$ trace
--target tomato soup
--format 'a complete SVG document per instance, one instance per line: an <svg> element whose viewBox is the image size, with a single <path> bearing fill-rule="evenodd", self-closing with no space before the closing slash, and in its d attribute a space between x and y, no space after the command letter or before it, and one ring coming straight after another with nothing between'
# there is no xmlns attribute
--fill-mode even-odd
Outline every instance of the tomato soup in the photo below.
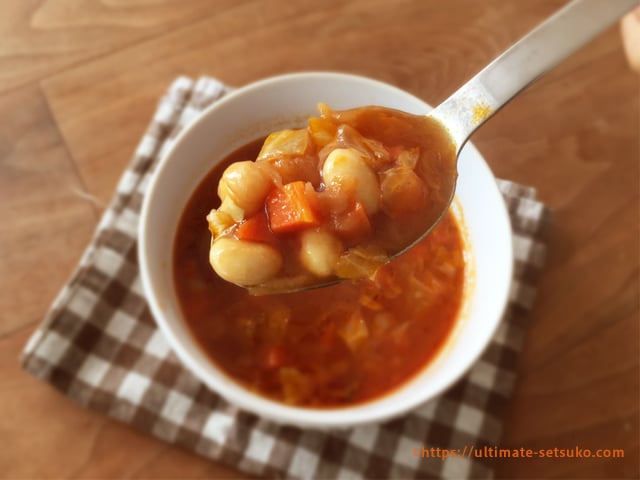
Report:
<svg viewBox="0 0 640 480"><path fill-rule="evenodd" d="M303 292L252 297L245 289L221 279L209 265L210 233L205 219L210 210L220 203L216 191L222 173L231 163L257 157L265 139L260 139L234 152L209 173L194 192L183 213L175 239L173 267L174 281L183 316L192 334L208 357L234 380L260 395L291 405L316 408L345 407L376 399L397 389L430 364L453 332L463 300L466 267L461 226L453 213L448 212L430 234L408 252L379 268L373 277Z"/></svg>

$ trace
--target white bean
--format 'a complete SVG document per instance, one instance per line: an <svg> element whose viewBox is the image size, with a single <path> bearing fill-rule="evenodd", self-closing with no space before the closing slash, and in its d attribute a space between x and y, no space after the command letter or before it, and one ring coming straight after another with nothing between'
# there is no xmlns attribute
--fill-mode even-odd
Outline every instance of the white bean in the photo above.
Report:
<svg viewBox="0 0 640 480"><path fill-rule="evenodd" d="M242 161L231 164L224 172L220 180L218 187L218 195L222 201L229 198L239 207L244 210L245 218L257 213L262 207L265 199L273 184L272 180L264 170L254 162L250 161Z"/></svg>
<svg viewBox="0 0 640 480"><path fill-rule="evenodd" d="M332 151L325 160L322 171L325 184L329 188L334 188L340 191L348 191L352 189L356 200L361 202L367 214L372 215L378 211L380 200L380 191L378 179L376 173L367 165L360 152L352 148L340 148Z"/></svg>
<svg viewBox="0 0 640 480"><path fill-rule="evenodd" d="M301 232L301 240L300 261L307 270L317 276L322 277L328 276L333 273L336 264L343 249L341 242L332 234L323 230L309 229Z"/></svg>
<svg viewBox="0 0 640 480"><path fill-rule="evenodd" d="M282 256L277 250L270 246L262 243L239 240L232 238L223 237L216 240L211 246L209 260L212 267L221 278L232 283L244 286L252 286L261 284L273 278L280 271L282 264Z"/></svg>

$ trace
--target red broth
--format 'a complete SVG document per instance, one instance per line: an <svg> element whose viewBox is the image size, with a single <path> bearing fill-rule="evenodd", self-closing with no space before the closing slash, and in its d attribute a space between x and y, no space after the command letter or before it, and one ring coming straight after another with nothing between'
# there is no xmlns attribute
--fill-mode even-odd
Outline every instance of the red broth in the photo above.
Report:
<svg viewBox="0 0 640 480"><path fill-rule="evenodd" d="M232 162L255 157L263 144L261 138L232 153L201 182L185 208L176 235L174 251L174 281L183 315L195 339L210 359L236 381L263 396L291 405L320 408L349 406L369 401L390 393L429 365L453 331L463 299L465 272L464 244L461 229L454 215L450 211L428 236L408 252L379 269L373 280L365 279L310 291L266 296L252 296L244 289L220 279L209 265L208 258L211 239L205 218L210 209L218 203L216 188L224 168Z"/></svg>

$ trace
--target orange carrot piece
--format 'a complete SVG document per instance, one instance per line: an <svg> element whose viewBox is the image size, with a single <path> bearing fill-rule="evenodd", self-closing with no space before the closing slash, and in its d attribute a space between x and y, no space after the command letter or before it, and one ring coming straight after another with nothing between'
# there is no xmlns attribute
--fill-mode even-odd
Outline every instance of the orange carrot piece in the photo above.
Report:
<svg viewBox="0 0 640 480"><path fill-rule="evenodd" d="M239 240L243 240L266 243L270 243L274 240L273 235L269 228L268 221L265 212L261 211L248 219L236 227L235 235Z"/></svg>
<svg viewBox="0 0 640 480"><path fill-rule="evenodd" d="M313 209L310 201L305 192L306 189L305 182L300 181L296 181L284 185L281 189L279 188L273 190L267 197L266 205L269 218L269 224L272 231L277 233L294 231L320 224L320 219Z"/></svg>

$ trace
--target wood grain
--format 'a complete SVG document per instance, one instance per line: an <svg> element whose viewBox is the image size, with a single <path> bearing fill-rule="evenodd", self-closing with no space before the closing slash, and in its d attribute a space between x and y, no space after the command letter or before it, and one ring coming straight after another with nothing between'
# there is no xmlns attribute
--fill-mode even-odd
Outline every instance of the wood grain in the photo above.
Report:
<svg viewBox="0 0 640 480"><path fill-rule="evenodd" d="M48 1L3 2L0 18L0 91L26 85L0 96L0 213L4 218L0 243L0 409L13 413L0 419L0 438L12 439L0 452L0 475L16 478L244 478L231 470L169 446L74 405L44 385L19 372L16 358L34 322L41 318L87 242L101 206L107 202L161 94L176 75L213 75L234 86L287 71L328 69L362 74L396 84L435 105L507 46L565 2L558 0L520 2L452 0L257 1L156 0ZM497 462L498 478L639 478L640 333L639 329L640 173L639 83L625 63L617 28L613 27L518 97L476 134L473 140L498 176L533 185L554 213L550 250L519 366L517 389L506 416L504 445L516 448L624 448L624 460L514 459ZM85 193L95 197L97 204L81 198Z"/></svg>
<svg viewBox="0 0 640 480"><path fill-rule="evenodd" d="M583 462L539 460L527 462L527 477L598 478L626 478L637 474L639 380L638 375L638 226L639 132L637 78L627 70L616 28L611 30L519 97L478 133L475 143L488 157L497 175L536 185L542 199L554 208L554 222L548 264L541 284L532 325L520 363L520 383L507 418L506 439L509 444L542 448L552 444L561 447L616 448L615 444L626 444L635 453L624 461L592 460ZM501 462L499 472L506 477L522 476L523 462Z"/></svg>
<svg viewBox="0 0 640 480"><path fill-rule="evenodd" d="M0 4L0 92L37 80L87 60L139 42L219 11L235 7L240 2L235 0L218 0L214 3L207 0L107 0L100 1L84 0L3 0Z"/></svg>
<svg viewBox="0 0 640 480"><path fill-rule="evenodd" d="M84 197L86 192L72 160L53 120L41 91L35 87L27 87L0 97L0 189L1 195L0 216L3 220L0 230L0 309L3 313L0 322L0 336L39 320L79 259L80 255L90 238L97 221L96 211Z"/></svg>

